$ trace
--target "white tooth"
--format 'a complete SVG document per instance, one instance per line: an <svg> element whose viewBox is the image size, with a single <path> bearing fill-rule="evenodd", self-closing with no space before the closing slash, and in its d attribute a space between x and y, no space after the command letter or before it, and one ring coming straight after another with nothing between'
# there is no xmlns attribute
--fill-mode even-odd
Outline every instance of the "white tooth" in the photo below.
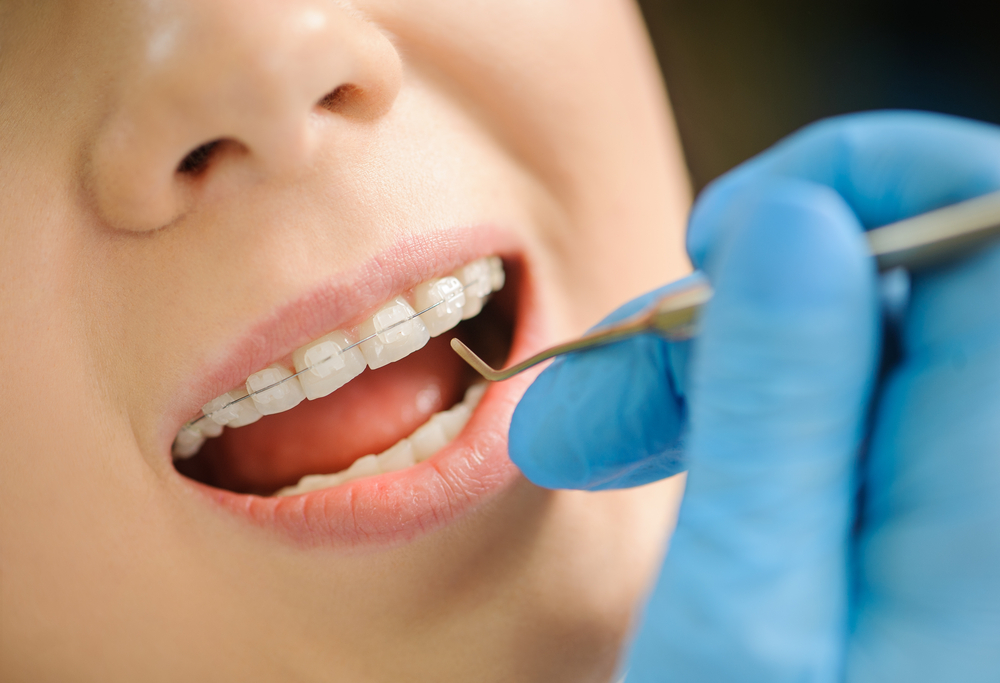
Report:
<svg viewBox="0 0 1000 683"><path fill-rule="evenodd" d="M185 427L180 430L175 438L172 448L172 453L175 458L180 459L186 459L196 454L206 439L196 427Z"/></svg>
<svg viewBox="0 0 1000 683"><path fill-rule="evenodd" d="M398 360L423 347L430 338L427 328L406 300L398 296L394 301L383 307L370 319L359 325L358 332L361 338L372 337L359 345L369 367L373 370Z"/></svg>
<svg viewBox="0 0 1000 683"><path fill-rule="evenodd" d="M503 288L505 281L505 273L502 260L498 256L493 256L488 259L491 275L491 289L495 292Z"/></svg>
<svg viewBox="0 0 1000 683"><path fill-rule="evenodd" d="M293 355L294 367L299 374L298 379L307 398L313 400L330 394L363 372L366 366L365 358L357 346L346 351L343 350L355 342L343 331L335 331L297 350Z"/></svg>
<svg viewBox="0 0 1000 683"><path fill-rule="evenodd" d="M282 496L296 495L313 491L321 490L335 486L343 481L343 477L339 474L327 474L307 475L301 478L299 482L293 486L286 487L278 491L275 495Z"/></svg>
<svg viewBox="0 0 1000 683"><path fill-rule="evenodd" d="M449 439L440 422L433 418L417 429L408 439L412 445L415 462L422 462L428 459L449 443Z"/></svg>
<svg viewBox="0 0 1000 683"><path fill-rule="evenodd" d="M373 455L366 455L356 461L346 470L339 474L344 482L360 478L378 475L380 472L377 456Z"/></svg>
<svg viewBox="0 0 1000 683"><path fill-rule="evenodd" d="M292 377L292 373L286 368L275 365L253 374L247 379L246 388L249 393L253 394L252 399L256 409L263 415L273 414L289 410L299 404L305 397L301 386L297 378Z"/></svg>
<svg viewBox="0 0 1000 683"><path fill-rule="evenodd" d="M200 419L195 426L205 438L212 438L220 436L222 434L224 427L208 419Z"/></svg>
<svg viewBox="0 0 1000 683"><path fill-rule="evenodd" d="M253 423L261 419L262 415L257 408L252 398L245 398L245 400L240 400L234 407L238 408L237 417L227 424L228 427L235 428L245 426ZM245 386L229 393L235 399L239 399L249 396Z"/></svg>
<svg viewBox="0 0 1000 683"><path fill-rule="evenodd" d="M454 327L461 321L466 298L462 283L456 278L451 276L423 283L414 290L415 301L417 310L423 310L435 304L439 304L419 316L427 327L430 336L435 337Z"/></svg>
<svg viewBox="0 0 1000 683"><path fill-rule="evenodd" d="M462 403L472 410L477 406L489 385L484 382L480 382L469 387L466 392Z"/></svg>
<svg viewBox="0 0 1000 683"><path fill-rule="evenodd" d="M449 441L453 440L462 430L465 426L471 414L471 409L461 403L448 410L438 413L432 417L432 421L437 421Z"/></svg>
<svg viewBox="0 0 1000 683"><path fill-rule="evenodd" d="M468 319L478 314L481 310L486 298L490 293L492 277L487 259L479 259L458 269L454 275L463 283L466 301L463 311L462 319Z"/></svg>
<svg viewBox="0 0 1000 683"><path fill-rule="evenodd" d="M404 438L381 454L377 456L377 461L378 467L381 473L386 473L401 470L411 466L415 464L415 459L413 447L408 439Z"/></svg>
<svg viewBox="0 0 1000 683"><path fill-rule="evenodd" d="M245 389L238 389L226 393L207 403L203 408L203 414L209 417L209 420L220 426L239 427L253 423L261 418L261 413L255 408L252 399L233 402L248 395Z"/></svg>

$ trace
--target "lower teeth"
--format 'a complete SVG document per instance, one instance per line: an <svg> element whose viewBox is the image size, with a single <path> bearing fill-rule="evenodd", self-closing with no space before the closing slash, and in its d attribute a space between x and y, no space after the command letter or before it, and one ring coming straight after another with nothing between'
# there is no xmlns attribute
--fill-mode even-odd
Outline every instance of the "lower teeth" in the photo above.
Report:
<svg viewBox="0 0 1000 683"><path fill-rule="evenodd" d="M379 455L367 455L357 460L346 470L332 474L305 475L296 485L283 488L276 492L275 496L290 496L333 487L352 480L400 470L428 459L450 442L462 431L486 389L485 382L469 387L462 402L448 410L437 413L408 437L404 438Z"/></svg>

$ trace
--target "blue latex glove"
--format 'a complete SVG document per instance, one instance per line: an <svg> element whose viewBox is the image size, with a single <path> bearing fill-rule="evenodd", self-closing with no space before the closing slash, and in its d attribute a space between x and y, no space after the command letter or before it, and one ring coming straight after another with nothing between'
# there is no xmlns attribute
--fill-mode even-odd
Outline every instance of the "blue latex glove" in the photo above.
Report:
<svg viewBox="0 0 1000 683"><path fill-rule="evenodd" d="M555 361L533 384L516 410L510 430L510 455L530 479L546 487L601 488L638 484L677 472L685 459L691 474L665 565L630 650L628 683L655 681L962 681L1000 681L1000 246L992 245L956 263L915 274L897 327L902 349L884 377L878 377L882 338L877 279L860 232L1000 188L1000 128L926 113L877 113L834 119L809 127L723 177L702 194L692 214L687 245L694 263L707 272L716 291L690 351L650 337Z"/></svg>

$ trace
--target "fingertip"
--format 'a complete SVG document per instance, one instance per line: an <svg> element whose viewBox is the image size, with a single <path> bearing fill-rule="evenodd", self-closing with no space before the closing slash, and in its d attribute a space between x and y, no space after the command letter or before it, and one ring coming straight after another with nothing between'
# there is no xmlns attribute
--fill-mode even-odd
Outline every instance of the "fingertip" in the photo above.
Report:
<svg viewBox="0 0 1000 683"><path fill-rule="evenodd" d="M509 432L509 456L530 481L547 488L590 489L640 485L681 471L677 451L684 414L682 402L673 389L669 344L652 333L607 346L557 359L534 381L515 410Z"/></svg>
<svg viewBox="0 0 1000 683"><path fill-rule="evenodd" d="M815 311L831 305L857 303L871 295L875 276L875 266L869 254L862 227L849 207L836 192L822 185L797 180L779 179L760 186L752 200L743 201L741 221L730 228L728 239L724 239L707 260L706 269L716 282L716 289L723 288L745 304L756 304L773 314L797 310Z"/></svg>
<svg viewBox="0 0 1000 683"><path fill-rule="evenodd" d="M588 468L586 462L575 449L568 447L569 431L574 421L563 398L566 394L567 387L562 387L561 369L564 359L556 359L530 385L514 410L508 435L508 449L511 460L532 483L545 488L581 488L587 480Z"/></svg>

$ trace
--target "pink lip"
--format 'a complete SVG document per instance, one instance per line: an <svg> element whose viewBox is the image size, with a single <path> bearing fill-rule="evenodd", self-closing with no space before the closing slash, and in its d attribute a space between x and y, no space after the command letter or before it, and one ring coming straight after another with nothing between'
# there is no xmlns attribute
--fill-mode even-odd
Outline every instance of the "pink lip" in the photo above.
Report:
<svg viewBox="0 0 1000 683"><path fill-rule="evenodd" d="M355 547L392 544L405 541L449 523L516 483L521 475L507 457L506 429L518 399L530 381L530 376L492 385L461 435L428 461L399 472L354 481L334 488L285 498L238 494L201 484L176 474L201 499L300 544ZM518 254L514 238L498 229L478 227L405 238L352 273L338 276L284 305L267 318L250 325L247 332L216 356L223 362L207 360L164 425L163 444L167 454L176 431L208 401L244 381L248 375L291 353L296 347L357 319L398 293L479 257L494 254ZM527 263L523 259L512 358L528 354L537 345L542 325Z"/></svg>

